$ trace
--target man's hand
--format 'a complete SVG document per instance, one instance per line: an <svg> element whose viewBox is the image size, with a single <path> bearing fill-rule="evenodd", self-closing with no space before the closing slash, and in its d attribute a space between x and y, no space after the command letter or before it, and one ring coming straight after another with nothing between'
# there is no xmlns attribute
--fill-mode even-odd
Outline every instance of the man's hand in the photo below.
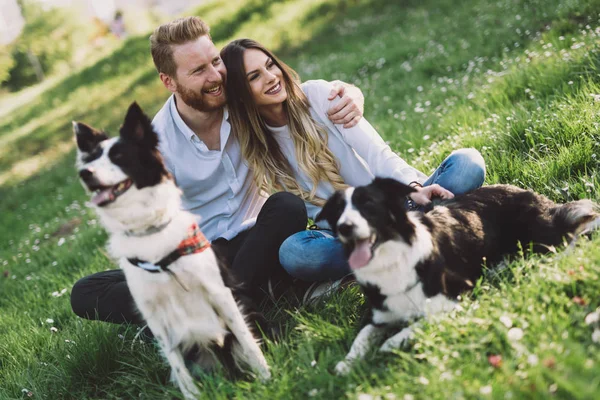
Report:
<svg viewBox="0 0 600 400"><path fill-rule="evenodd" d="M350 85L341 81L333 81L333 87L329 95L328 100L332 100L338 95L341 99L337 104L329 109L327 113L330 120L335 124L343 124L343 128L350 128L356 125L363 116L364 108L364 97L360 89L353 85Z"/></svg>
<svg viewBox="0 0 600 400"><path fill-rule="evenodd" d="M410 198L417 204L422 206L426 206L431 202L433 198L450 199L455 196L449 191L437 184L433 184L425 187L414 187L417 191L410 194Z"/></svg>

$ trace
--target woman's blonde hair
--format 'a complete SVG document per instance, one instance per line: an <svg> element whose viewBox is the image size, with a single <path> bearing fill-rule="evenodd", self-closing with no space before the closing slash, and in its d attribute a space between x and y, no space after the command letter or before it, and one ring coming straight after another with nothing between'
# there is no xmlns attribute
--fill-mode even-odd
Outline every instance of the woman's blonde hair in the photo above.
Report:
<svg viewBox="0 0 600 400"><path fill-rule="evenodd" d="M317 187L321 181L329 182L336 191L347 187L339 173L339 168L333 155L327 145L327 132L310 116L308 99L300 87L298 74L259 43L250 39L239 39L228 44L220 53L227 69L226 95L228 100L229 118L234 133L239 141L243 155L252 171L254 180L259 187L269 193L282 190L288 191L317 206L323 206L326 200L316 196ZM261 116L253 99L245 70L243 56L246 49L256 49L261 51L273 60L276 66L281 70L287 93L287 98L283 105L288 117L288 126L295 149L295 153L299 168L308 176L312 183L312 188L309 192L297 182L289 162L284 156L274 136Z"/></svg>

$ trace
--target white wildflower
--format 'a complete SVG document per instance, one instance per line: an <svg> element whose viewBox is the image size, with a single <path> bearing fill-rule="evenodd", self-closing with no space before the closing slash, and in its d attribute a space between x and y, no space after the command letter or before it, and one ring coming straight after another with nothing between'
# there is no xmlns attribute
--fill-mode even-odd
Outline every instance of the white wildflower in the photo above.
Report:
<svg viewBox="0 0 600 400"><path fill-rule="evenodd" d="M374 398L374 396L369 394L363 393L362 393L358 395L357 399L360 400L373 400Z"/></svg>
<svg viewBox="0 0 600 400"><path fill-rule="evenodd" d="M508 331L507 336L510 341L519 341L523 338L524 334L523 330L520 328L512 328Z"/></svg>
<svg viewBox="0 0 600 400"><path fill-rule="evenodd" d="M55 327L51 327L50 330L52 333L55 333L59 330Z"/></svg>
<svg viewBox="0 0 600 400"><path fill-rule="evenodd" d="M534 354L530 354L527 359L528 363L532 366L536 366L538 364L539 360L539 358Z"/></svg>
<svg viewBox="0 0 600 400"><path fill-rule="evenodd" d="M312 389L308 392L308 396L311 397L313 397L317 395L318 393L318 389L314 388Z"/></svg>
<svg viewBox="0 0 600 400"><path fill-rule="evenodd" d="M482 386L480 389L480 393L483 395L488 395L492 393L492 387L489 385L485 386Z"/></svg>
<svg viewBox="0 0 600 400"><path fill-rule="evenodd" d="M51 324L55 323L54 322L54 320L50 318L48 318L47 320L46 318L46 323Z"/></svg>
<svg viewBox="0 0 600 400"><path fill-rule="evenodd" d="M65 242L65 238L62 238L62 237L58 240L57 244L58 246L62 246Z"/></svg>
<svg viewBox="0 0 600 400"><path fill-rule="evenodd" d="M502 324L507 328L511 328L513 323L511 318L505 315L504 315L499 318L499 319Z"/></svg>
<svg viewBox="0 0 600 400"><path fill-rule="evenodd" d="M595 329L593 333L592 334L592 341L596 343L600 343L600 329Z"/></svg>
<svg viewBox="0 0 600 400"><path fill-rule="evenodd" d="M425 377L421 376L418 378L418 382L422 384L423 385L427 385L429 384L429 380Z"/></svg>

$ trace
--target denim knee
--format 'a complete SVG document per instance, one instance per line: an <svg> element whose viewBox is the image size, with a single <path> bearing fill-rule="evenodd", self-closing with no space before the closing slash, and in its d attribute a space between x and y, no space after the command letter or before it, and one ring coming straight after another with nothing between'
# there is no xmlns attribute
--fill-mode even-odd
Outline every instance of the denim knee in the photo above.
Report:
<svg viewBox="0 0 600 400"><path fill-rule="evenodd" d="M457 173L457 178L460 178L460 188L455 188L454 194L460 194L469 192L482 186L485 179L486 172L485 161L483 157L479 151L473 148L465 148L454 151L448 158L448 162Z"/></svg>
<svg viewBox="0 0 600 400"><path fill-rule="evenodd" d="M316 281L333 280L338 279L346 275L350 272L342 246L331 236L320 231L315 231L307 230L295 234L287 238L280 247L279 252L279 259L281 264L288 274L295 278L307 281Z"/></svg>

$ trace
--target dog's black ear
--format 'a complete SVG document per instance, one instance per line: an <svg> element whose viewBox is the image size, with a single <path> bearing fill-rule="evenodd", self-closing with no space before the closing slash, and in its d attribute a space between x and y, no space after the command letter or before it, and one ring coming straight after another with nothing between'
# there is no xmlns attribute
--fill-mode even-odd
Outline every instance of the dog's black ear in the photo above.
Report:
<svg viewBox="0 0 600 400"><path fill-rule="evenodd" d="M371 184L384 194L386 204L391 213L397 221L403 221L406 217L406 210L405 206L408 195L416 191L417 190L394 179L388 178L375 178Z"/></svg>
<svg viewBox="0 0 600 400"><path fill-rule="evenodd" d="M373 180L372 184L380 190L386 194L386 198L401 198L403 199L410 194L417 191L415 189L396 180L391 178L381 178L377 177Z"/></svg>
<svg viewBox="0 0 600 400"><path fill-rule="evenodd" d="M158 145L158 138L152 127L151 122L149 119L136 102L133 102L130 106L126 114L124 122L120 129L120 135L122 139L131 141L154 148Z"/></svg>
<svg viewBox="0 0 600 400"><path fill-rule="evenodd" d="M103 132L95 129L86 124L79 122L73 121L73 131L75 135L78 148L81 152L88 153L92 151L101 141L108 139L108 136Z"/></svg>
<svg viewBox="0 0 600 400"><path fill-rule="evenodd" d="M337 230L335 228L345 206L344 191L338 190L328 199L321 211L318 215L315 221L316 222L323 220L326 220L334 232Z"/></svg>

